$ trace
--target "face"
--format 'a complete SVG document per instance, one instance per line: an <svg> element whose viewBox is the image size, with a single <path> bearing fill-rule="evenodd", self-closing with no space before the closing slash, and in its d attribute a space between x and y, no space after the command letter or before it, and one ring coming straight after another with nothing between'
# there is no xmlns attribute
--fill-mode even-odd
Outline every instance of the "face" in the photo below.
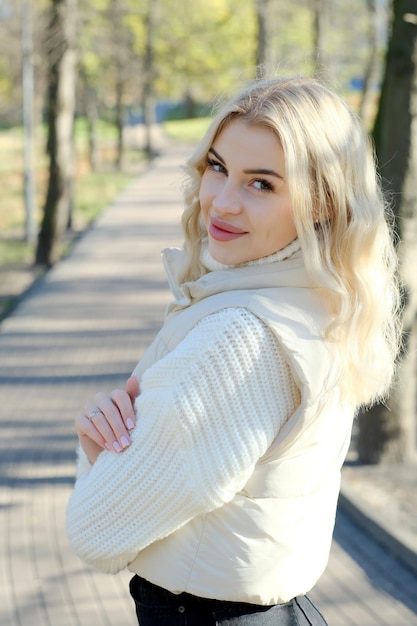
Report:
<svg viewBox="0 0 417 626"><path fill-rule="evenodd" d="M261 126L251 126L238 118L228 123L216 139L208 152L207 165L202 178L199 195L202 217L208 233L209 251L212 257L219 262L228 265L235 265L273 254L293 241L297 235L292 215L290 195L286 178L284 153L279 141L273 131Z"/></svg>

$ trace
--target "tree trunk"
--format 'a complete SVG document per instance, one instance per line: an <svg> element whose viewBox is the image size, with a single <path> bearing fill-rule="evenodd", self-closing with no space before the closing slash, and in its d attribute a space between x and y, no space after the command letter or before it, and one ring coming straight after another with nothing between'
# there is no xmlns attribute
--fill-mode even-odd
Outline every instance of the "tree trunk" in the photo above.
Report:
<svg viewBox="0 0 417 626"><path fill-rule="evenodd" d="M85 112L87 123L90 167L93 172L98 171L98 165L99 161L98 156L97 127L98 116L97 97L95 88L90 86L86 82L85 87Z"/></svg>
<svg viewBox="0 0 417 626"><path fill-rule="evenodd" d="M197 117L197 104L192 95L189 89L187 89L184 95L184 111L185 119L191 119Z"/></svg>
<svg viewBox="0 0 417 626"><path fill-rule="evenodd" d="M379 16L376 0L367 0L370 22L368 39L369 41L369 54L365 68L363 79L363 85L359 109L359 116L363 121L364 127L367 127L367 121L369 117L369 111L371 107L373 94L372 84L376 74L378 55L378 44Z"/></svg>
<svg viewBox="0 0 417 626"><path fill-rule="evenodd" d="M372 411L375 417L371 424L371 431L365 444L365 432L369 427L369 417L361 416L359 422L359 449L363 450L359 460L376 458L376 462L405 461L416 460L416 414L417 392L416 366L417 350L417 274L415 266L415 255L417 247L417 189L415 180L417 169L417 10L415 0L393 0L393 25L386 58L385 78L383 82L379 109L374 130L374 136L382 179L391 196L396 219L396 228L400 241L398 249L400 265L400 276L404 289L404 345L395 385L386 407L378 406ZM374 449L381 427L384 434L378 452Z"/></svg>
<svg viewBox="0 0 417 626"><path fill-rule="evenodd" d="M23 53L22 66L23 115L24 137L24 181L26 224L26 242L32 245L36 243L36 174L34 164L35 127L34 120L34 75L33 52L33 23L31 1L25 0L22 5L22 49Z"/></svg>
<svg viewBox="0 0 417 626"><path fill-rule="evenodd" d="M147 7L147 13L145 21L146 35L145 55L144 60L143 93L142 103L144 116L145 134L145 142L144 149L146 156L150 161L156 154L152 141L152 128L155 122L153 90L154 68L154 38L156 10L156 0L148 0Z"/></svg>
<svg viewBox="0 0 417 626"><path fill-rule="evenodd" d="M49 170L49 180L43 218L39 235L36 256L36 264L51 266L60 258L61 241L70 216L72 182L74 174L73 125L75 106L76 56L75 42L76 26L76 0L52 0L51 15L47 36L49 71L48 100L48 140L47 149L50 161Z"/></svg>
<svg viewBox="0 0 417 626"><path fill-rule="evenodd" d="M259 69L261 73L265 72L267 73L270 69L270 39L269 32L271 20L270 11L270 0L256 0L256 11L258 30L256 60L256 65Z"/></svg>
<svg viewBox="0 0 417 626"><path fill-rule="evenodd" d="M330 75L330 66L325 44L327 20L328 4L328 0L312 0L313 20L313 61L315 69L314 74L321 77L325 78Z"/></svg>
<svg viewBox="0 0 417 626"><path fill-rule="evenodd" d="M124 165L125 150L124 133L125 111L125 94L127 82L129 79L128 65L129 61L129 51L131 44L131 36L126 30L124 23L124 18L126 10L125 3L120 0L113 0L109 5L109 16L112 23L112 54L114 66L116 72L115 89L115 124L117 132L117 138L115 162L115 166L117 170L122 170Z"/></svg>
<svg viewBox="0 0 417 626"><path fill-rule="evenodd" d="M116 117L115 121L117 132L116 154L115 163L116 169L120 170L123 168L124 154L124 136L123 132L124 128L124 113L125 113L123 101L124 91L124 81L118 77L116 85ZM119 72L118 75L120 77Z"/></svg>

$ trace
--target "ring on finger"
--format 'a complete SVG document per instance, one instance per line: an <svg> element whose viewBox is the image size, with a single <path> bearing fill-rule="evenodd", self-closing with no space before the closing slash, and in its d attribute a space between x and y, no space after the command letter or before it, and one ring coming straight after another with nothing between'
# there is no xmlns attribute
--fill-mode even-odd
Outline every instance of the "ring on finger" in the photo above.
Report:
<svg viewBox="0 0 417 626"><path fill-rule="evenodd" d="M95 415L100 414L104 415L103 411L99 410L101 409L95 408L97 409L93 409L86 414L86 416L91 422L95 416Z"/></svg>

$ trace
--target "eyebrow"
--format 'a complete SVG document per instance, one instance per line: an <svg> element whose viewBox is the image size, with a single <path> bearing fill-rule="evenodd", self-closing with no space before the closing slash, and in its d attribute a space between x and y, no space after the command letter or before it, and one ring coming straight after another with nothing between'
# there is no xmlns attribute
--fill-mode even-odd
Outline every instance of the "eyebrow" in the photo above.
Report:
<svg viewBox="0 0 417 626"><path fill-rule="evenodd" d="M273 170L265 168L260 168L258 169L248 169L244 170L244 174L260 174L272 176L281 179L279 180L284 180L284 177L279 174ZM208 152L211 153L223 164L226 165L224 159L219 155L215 149L211 147Z"/></svg>

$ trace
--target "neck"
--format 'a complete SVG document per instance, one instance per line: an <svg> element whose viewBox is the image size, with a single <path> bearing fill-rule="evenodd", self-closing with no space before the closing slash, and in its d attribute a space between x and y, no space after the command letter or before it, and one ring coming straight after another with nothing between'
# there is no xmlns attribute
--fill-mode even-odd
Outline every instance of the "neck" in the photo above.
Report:
<svg viewBox="0 0 417 626"><path fill-rule="evenodd" d="M298 239L296 239L282 249L270 255L235 265L225 265L215 260L210 254L208 247L208 240L204 239L202 243L201 262L208 271L214 271L224 269L228 269L236 267L241 267L267 264L281 261L287 259L300 249L300 244Z"/></svg>

